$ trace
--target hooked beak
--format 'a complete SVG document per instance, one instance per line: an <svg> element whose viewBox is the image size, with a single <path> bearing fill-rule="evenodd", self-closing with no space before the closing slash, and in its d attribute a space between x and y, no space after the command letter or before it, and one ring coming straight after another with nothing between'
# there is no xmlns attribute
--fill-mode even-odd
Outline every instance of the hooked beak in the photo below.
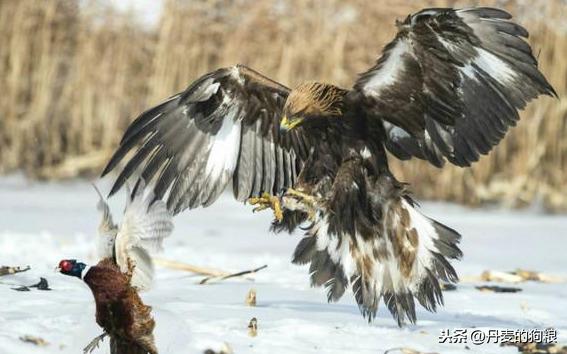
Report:
<svg viewBox="0 0 567 354"><path fill-rule="evenodd" d="M302 120L300 119L289 120L287 117L288 116L284 116L280 123L280 132L287 132L291 130L300 124Z"/></svg>

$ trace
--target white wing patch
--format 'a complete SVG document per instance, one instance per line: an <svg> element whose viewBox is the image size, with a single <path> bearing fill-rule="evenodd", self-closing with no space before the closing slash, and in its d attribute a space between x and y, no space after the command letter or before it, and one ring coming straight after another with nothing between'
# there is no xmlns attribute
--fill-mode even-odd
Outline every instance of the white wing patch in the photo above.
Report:
<svg viewBox="0 0 567 354"><path fill-rule="evenodd" d="M475 64L483 70L489 75L494 78L502 84L505 85L509 84L514 78L517 74L502 60L493 54L482 48L477 48L478 54L479 54L474 60Z"/></svg>
<svg viewBox="0 0 567 354"><path fill-rule="evenodd" d="M403 129L384 120L383 123L384 127L386 130L390 138L394 140L399 140L409 138L411 137L411 135Z"/></svg>
<svg viewBox="0 0 567 354"><path fill-rule="evenodd" d="M198 97L198 101L205 101L209 99L212 95L217 93L220 83L216 82L209 85L205 85L204 84L205 88L202 92L202 96Z"/></svg>
<svg viewBox="0 0 567 354"><path fill-rule="evenodd" d="M370 94L379 95L381 90L395 84L398 78L398 74L403 70L404 66L403 56L411 52L410 45L404 40L399 40L393 47L388 55L388 57L382 64L380 69L376 71L370 80L365 84L363 89Z"/></svg>
<svg viewBox="0 0 567 354"><path fill-rule="evenodd" d="M495 55L484 49L480 48L476 48L478 55L469 63L463 66L459 69L463 75L473 80L478 81L478 76L482 75L472 64L474 64L488 75L496 80L501 84L508 87L514 80L517 75L509 65Z"/></svg>
<svg viewBox="0 0 567 354"><path fill-rule="evenodd" d="M472 61L460 68L461 72L470 79L477 80L477 75L481 74L471 65L473 63L487 74L495 79L504 86L511 83L517 75L511 67L501 59L483 48L475 47L477 55ZM448 41L441 36L437 36L437 38L449 52L459 52L459 47Z"/></svg>
<svg viewBox="0 0 567 354"><path fill-rule="evenodd" d="M241 123L240 121L234 121L234 113L224 118L221 128L215 136L211 143L212 144L204 173L212 179L215 180L225 171L231 174L235 169L237 164L240 147Z"/></svg>
<svg viewBox="0 0 567 354"><path fill-rule="evenodd" d="M368 94L378 96L382 90L395 84L399 78L399 74L404 70L404 56L409 55L413 55L413 49L410 43L404 39L400 39L389 52L387 58L381 65L381 66L367 82L363 88ZM477 75L480 75L471 64L473 63L487 74L495 79L503 85L509 85L518 74L504 61L488 51L479 47L475 47L478 55L469 63L460 68L461 72L466 76L474 80L478 80ZM459 47L440 36L436 38L451 52L456 52L460 51Z"/></svg>

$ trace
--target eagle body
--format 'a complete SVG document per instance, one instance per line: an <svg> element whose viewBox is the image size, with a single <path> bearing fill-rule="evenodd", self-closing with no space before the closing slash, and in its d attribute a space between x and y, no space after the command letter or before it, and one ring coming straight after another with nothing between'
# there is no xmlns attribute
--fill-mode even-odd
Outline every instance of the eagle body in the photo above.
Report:
<svg viewBox="0 0 567 354"><path fill-rule="evenodd" d="M414 207L414 203L404 185L396 180L388 168L385 148L381 142L369 139L366 129L345 129L344 122L361 119L355 116L361 112L346 112L334 122L322 117L311 117L320 120L314 125L305 125L305 133L318 141L305 163L294 188L314 198L314 205L306 206L299 200L285 197L283 206L290 211L284 212L282 220L273 222L274 231L292 231L305 222L310 223L305 236L298 245L293 255L293 264L310 264L311 282L313 286L323 286L328 290L328 301L337 301L350 285L363 314L370 322L376 314L379 299L383 298L388 308L400 325L407 319L414 323L416 319L414 296L427 309L434 310L442 298L439 280L455 282L458 277L447 259L460 258L461 252L457 246L460 236L457 232L420 214Z"/></svg>
<svg viewBox="0 0 567 354"><path fill-rule="evenodd" d="M432 312L443 301L439 281L455 282L458 277L448 260L460 258L459 233L419 213L406 184L398 182L388 168L387 152L402 161L418 157L440 168L447 162L465 168L490 151L519 119L518 111L540 95L556 95L554 90L540 71L527 39L528 31L512 21L508 13L500 9L480 7L462 9L440 8L422 10L397 23L398 33L384 49L380 58L347 89L321 82L305 82L291 89L244 65L222 68L201 76L185 90L143 113L129 126L102 175L119 170L110 194L116 193L130 178L140 178L149 183L156 199L166 200L168 210L175 214L187 209L210 206L230 184L237 200L258 205L257 209L272 207L276 218L271 227L276 231L292 231L302 224L307 230L293 256L294 263L309 264L312 285L327 287L329 301L336 301L350 287L364 316L371 320L375 317L379 302L383 301L399 324L416 321L415 301Z"/></svg>

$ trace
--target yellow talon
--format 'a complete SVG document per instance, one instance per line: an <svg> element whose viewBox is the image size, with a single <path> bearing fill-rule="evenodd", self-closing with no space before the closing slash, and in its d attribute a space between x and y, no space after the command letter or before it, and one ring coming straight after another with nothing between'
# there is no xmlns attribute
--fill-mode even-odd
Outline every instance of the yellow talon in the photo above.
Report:
<svg viewBox="0 0 567 354"><path fill-rule="evenodd" d="M261 211L269 208L273 209L275 218L280 222L283 218L283 212L281 206L281 202L279 198L268 193L264 193L259 197L252 197L248 199L249 204L257 206L253 210L253 212Z"/></svg>
<svg viewBox="0 0 567 354"><path fill-rule="evenodd" d="M274 216L279 223L283 218L283 212L281 206L281 202L279 198L272 196L275 199L272 199L272 203L273 201L272 207L274 211Z"/></svg>

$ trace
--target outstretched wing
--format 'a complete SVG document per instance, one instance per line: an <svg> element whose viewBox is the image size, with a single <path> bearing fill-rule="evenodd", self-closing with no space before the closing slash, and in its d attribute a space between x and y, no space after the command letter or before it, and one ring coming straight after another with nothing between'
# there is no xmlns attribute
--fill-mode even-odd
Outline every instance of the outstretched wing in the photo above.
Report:
<svg viewBox="0 0 567 354"><path fill-rule="evenodd" d="M242 65L213 71L201 77L185 90L159 105L145 112L132 123L124 135L119 147L103 172L103 176L116 167L128 152L139 144L138 149L122 170L109 194L115 193L138 169L144 181L154 181L154 190L156 198L160 199L169 191L167 207L175 214L185 209L209 205L214 202L232 179L235 197L241 201L263 192L278 193L284 188L292 186L308 153L308 144L300 129L289 134L279 135L279 120L289 89Z"/></svg>
<svg viewBox="0 0 567 354"><path fill-rule="evenodd" d="M173 230L172 217L163 201L155 199L152 192L144 197L144 183L139 183L133 193L128 193L129 199L124 212L123 218L117 233L115 244L115 259L122 272L128 272L133 265L131 284L141 290L148 289L152 282L154 272L150 252L156 252L162 249L163 240L171 234Z"/></svg>
<svg viewBox="0 0 567 354"><path fill-rule="evenodd" d="M109 206L94 183L93 186L99 197L99 200L97 204L97 209L102 215L102 217L98 228L97 251L99 259L110 258L114 258L114 245L118 229L117 225L113 221Z"/></svg>
<svg viewBox="0 0 567 354"><path fill-rule="evenodd" d="M541 94L556 95L553 89L538 69L530 47L524 39L528 37L528 32L522 27L510 21L511 16L505 11L492 8L473 8L457 10L445 8L423 10L407 17L403 23L398 23L399 31L395 39L386 46L381 57L371 69L361 75L350 94L349 99L356 101L370 121L369 125L376 138L385 138L387 149L400 159L408 159L413 156L427 160L439 167L443 165L446 159L457 166L467 166L479 159L480 154L487 154L504 136L509 127L514 125L519 118L518 110L523 109L529 101Z"/></svg>

